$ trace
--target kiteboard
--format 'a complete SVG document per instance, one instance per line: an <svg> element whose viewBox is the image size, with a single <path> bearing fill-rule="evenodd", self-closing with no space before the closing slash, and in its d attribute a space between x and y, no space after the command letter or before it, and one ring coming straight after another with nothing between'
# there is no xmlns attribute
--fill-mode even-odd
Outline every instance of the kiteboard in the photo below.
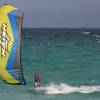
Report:
<svg viewBox="0 0 100 100"><path fill-rule="evenodd" d="M33 87L30 88L30 91L35 92L41 90L40 84L39 84L36 82L35 82Z"/></svg>

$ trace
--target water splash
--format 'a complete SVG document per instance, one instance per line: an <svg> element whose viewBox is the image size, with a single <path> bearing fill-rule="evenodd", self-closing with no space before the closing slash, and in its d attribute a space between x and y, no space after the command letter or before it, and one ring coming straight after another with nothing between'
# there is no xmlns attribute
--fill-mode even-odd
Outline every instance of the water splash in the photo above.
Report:
<svg viewBox="0 0 100 100"><path fill-rule="evenodd" d="M72 86L62 83L60 85L56 85L53 83L49 83L51 84L41 87L34 89L37 91L42 91L46 94L63 94L76 93L82 93L86 94L96 92L100 92L100 86L84 86L76 87Z"/></svg>

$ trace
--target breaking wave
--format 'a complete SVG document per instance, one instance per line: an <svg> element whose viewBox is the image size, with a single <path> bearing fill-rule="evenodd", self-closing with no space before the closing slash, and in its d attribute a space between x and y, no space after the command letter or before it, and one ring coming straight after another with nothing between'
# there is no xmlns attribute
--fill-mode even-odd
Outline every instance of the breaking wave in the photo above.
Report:
<svg viewBox="0 0 100 100"><path fill-rule="evenodd" d="M55 85L54 83L50 83L50 84L42 87L36 88L35 91L42 91L46 94L63 94L76 93L82 93L86 94L96 92L100 92L100 86L84 86L76 87L72 86L62 83L59 85Z"/></svg>

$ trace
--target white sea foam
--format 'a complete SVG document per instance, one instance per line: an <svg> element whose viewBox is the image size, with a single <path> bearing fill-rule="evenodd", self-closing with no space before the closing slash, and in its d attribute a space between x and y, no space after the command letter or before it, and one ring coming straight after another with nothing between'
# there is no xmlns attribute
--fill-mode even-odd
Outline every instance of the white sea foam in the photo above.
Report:
<svg viewBox="0 0 100 100"><path fill-rule="evenodd" d="M100 35L91 35L98 38L100 38Z"/></svg>
<svg viewBox="0 0 100 100"><path fill-rule="evenodd" d="M46 94L63 94L76 93L74 92L79 93L84 93L84 94L96 92L100 92L100 86L84 86L76 87L72 86L62 83L60 85L56 85L53 83L49 83L51 84L41 87L34 89L37 91L42 91Z"/></svg>
<svg viewBox="0 0 100 100"><path fill-rule="evenodd" d="M81 33L86 35L90 34L90 32L81 32Z"/></svg>

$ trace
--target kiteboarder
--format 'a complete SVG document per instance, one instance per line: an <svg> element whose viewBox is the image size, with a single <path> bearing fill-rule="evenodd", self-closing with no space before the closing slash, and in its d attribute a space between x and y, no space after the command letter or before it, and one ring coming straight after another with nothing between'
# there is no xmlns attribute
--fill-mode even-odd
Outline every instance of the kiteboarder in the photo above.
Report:
<svg viewBox="0 0 100 100"><path fill-rule="evenodd" d="M34 79L34 85L35 89L36 87L40 87L40 78L38 74L35 74Z"/></svg>

